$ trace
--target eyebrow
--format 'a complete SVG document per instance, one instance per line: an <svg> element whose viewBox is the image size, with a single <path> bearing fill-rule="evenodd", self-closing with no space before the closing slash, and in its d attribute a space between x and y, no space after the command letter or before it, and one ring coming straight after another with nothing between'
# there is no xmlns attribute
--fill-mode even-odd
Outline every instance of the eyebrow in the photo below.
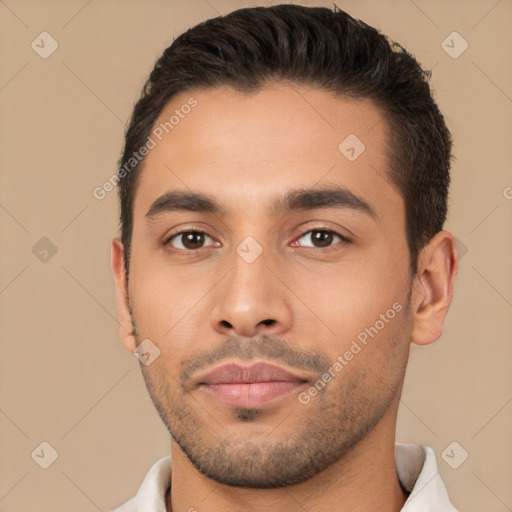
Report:
<svg viewBox="0 0 512 512"><path fill-rule="evenodd" d="M376 219L377 217L376 211L366 201L349 190L338 186L323 188L299 189L290 191L283 197L275 200L271 208L271 213L276 216L296 211L335 208L340 208L358 211ZM168 212L185 211L211 213L221 217L226 216L227 211L211 196L207 194L187 191L173 190L162 195L153 202L146 215L149 220Z"/></svg>

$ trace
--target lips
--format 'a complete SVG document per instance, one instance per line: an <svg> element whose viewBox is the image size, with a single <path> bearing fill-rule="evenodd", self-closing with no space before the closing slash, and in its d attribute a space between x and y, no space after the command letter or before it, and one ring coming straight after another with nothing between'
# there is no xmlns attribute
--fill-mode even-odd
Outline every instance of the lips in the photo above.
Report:
<svg viewBox="0 0 512 512"><path fill-rule="evenodd" d="M262 406L292 392L302 386L307 380L306 378L274 365L260 362L247 366L234 363L225 364L214 369L198 380L199 387L212 396L220 401L233 406L251 408Z"/></svg>
<svg viewBox="0 0 512 512"><path fill-rule="evenodd" d="M275 365L260 362L247 366L240 365L235 363L225 364L208 373L199 380L201 384L210 384L248 383L277 381L285 382L302 381L307 380L300 376Z"/></svg>

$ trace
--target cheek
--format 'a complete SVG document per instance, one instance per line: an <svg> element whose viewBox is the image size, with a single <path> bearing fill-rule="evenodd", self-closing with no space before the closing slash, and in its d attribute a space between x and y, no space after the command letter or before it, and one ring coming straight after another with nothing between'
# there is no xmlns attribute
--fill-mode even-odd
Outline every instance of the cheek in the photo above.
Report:
<svg viewBox="0 0 512 512"><path fill-rule="evenodd" d="M408 268L405 263L395 264L388 258L355 258L340 265L313 269L306 272L288 272L287 281L295 293L314 314L318 322L323 323L330 328L330 332L339 340L351 339L366 328L371 326L390 310L388 316L395 316L394 304L398 304L395 308L405 310L405 302L409 285Z"/></svg>
<svg viewBox="0 0 512 512"><path fill-rule="evenodd" d="M408 321L406 309L396 302L387 309L357 326L351 326L351 332L345 331L346 335L336 348L331 347L330 359L339 363L340 375L344 375L345 379L339 379L339 384L342 388L348 382L358 382L361 387L358 391L359 396L369 396L382 394L389 395L389 391L395 391L402 380L408 359L409 347L409 336Z"/></svg>
<svg viewBox="0 0 512 512"><path fill-rule="evenodd" d="M197 280L186 281L179 277L179 272L174 268L167 268L153 264L145 265L137 264L144 259L134 259L134 264L131 273L129 292L130 300L138 330L144 328L143 334L148 337L155 336L158 340L170 334L175 326L191 309L200 297L200 285Z"/></svg>
<svg viewBox="0 0 512 512"><path fill-rule="evenodd" d="M202 346L207 347L207 341L212 335L209 320L213 305L211 291L217 281L220 270L212 268L202 270L169 265L162 263L144 264L144 254L139 254L133 261L132 277L130 281L130 300L139 341L149 338L158 346L162 356L158 361L166 367L166 371L175 374L177 364L188 357L192 351ZM148 368L152 373L154 368Z"/></svg>

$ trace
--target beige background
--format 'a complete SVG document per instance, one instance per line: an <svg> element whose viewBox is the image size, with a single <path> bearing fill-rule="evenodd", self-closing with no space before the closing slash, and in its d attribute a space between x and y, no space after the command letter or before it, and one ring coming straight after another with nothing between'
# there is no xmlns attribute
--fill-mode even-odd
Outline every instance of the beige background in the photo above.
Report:
<svg viewBox="0 0 512 512"><path fill-rule="evenodd" d="M117 229L116 191L100 202L91 193L115 172L127 117L155 60L180 32L204 19L248 5L270 5L270 1L196 0L157 1L84 0L60 1L0 0L0 130L1 152L0 225L2 237L0 288L1 332L0 389L0 511L76 512L105 511L134 495L150 465L169 452L169 436L150 402L135 358L119 346L109 244ZM456 506L464 512L512 510L512 346L512 187L512 58L512 0L432 1L422 0L344 1L337 4L407 46L432 73L436 96L456 141L449 229L455 233L464 249L454 303L442 339L432 346L413 348L399 420L397 440L432 445L437 455L440 470ZM42 469L30 455L45 440L58 452L58 459L47 469ZM48 31L60 46L44 60L30 46L42 31ZM455 60L440 45L455 30L470 44L467 50ZM470 457L457 469L452 469L440 455L453 440L458 443L452 458L458 459L466 449ZM31 250L43 236L51 240L58 252L43 262ZM322 0L304 5L331 5Z"/></svg>

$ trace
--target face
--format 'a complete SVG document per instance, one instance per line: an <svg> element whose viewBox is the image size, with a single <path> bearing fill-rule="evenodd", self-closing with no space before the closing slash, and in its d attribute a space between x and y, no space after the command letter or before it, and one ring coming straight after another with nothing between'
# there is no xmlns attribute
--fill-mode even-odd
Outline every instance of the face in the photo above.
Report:
<svg viewBox="0 0 512 512"><path fill-rule="evenodd" d="M269 488L303 481L341 459L396 408L408 355L411 326L408 304L411 282L403 199L388 177L389 167L386 122L381 111L369 101L338 98L310 87L276 85L249 96L226 87L184 93L172 99L155 126L167 122L176 111L189 112L158 139L146 158L135 197L128 297L138 345L147 338L161 353L151 364L141 366L150 395L175 441L196 469L216 481L235 486ZM198 103L193 109L179 109L193 97Z"/></svg>

